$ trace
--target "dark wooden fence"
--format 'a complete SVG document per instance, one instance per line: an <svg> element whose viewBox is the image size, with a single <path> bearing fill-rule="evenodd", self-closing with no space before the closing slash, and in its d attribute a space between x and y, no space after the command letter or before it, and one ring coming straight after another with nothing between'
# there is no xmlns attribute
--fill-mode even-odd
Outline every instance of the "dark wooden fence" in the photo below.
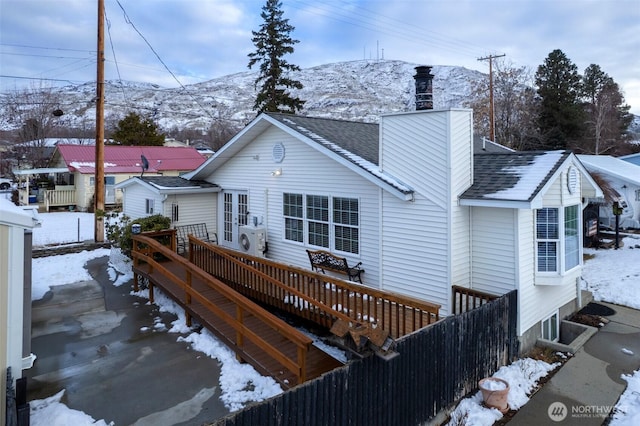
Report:
<svg viewBox="0 0 640 426"><path fill-rule="evenodd" d="M342 367L263 402L257 403L212 424L220 426L265 426L278 425L323 426L330 425L373 426L418 425L434 418L440 411L449 407L459 399L477 388L477 382L482 378L490 375L516 358L518 353L518 342L516 332L516 290L475 309L447 318L398 340L396 348L399 355L389 360L374 356L352 361Z"/></svg>

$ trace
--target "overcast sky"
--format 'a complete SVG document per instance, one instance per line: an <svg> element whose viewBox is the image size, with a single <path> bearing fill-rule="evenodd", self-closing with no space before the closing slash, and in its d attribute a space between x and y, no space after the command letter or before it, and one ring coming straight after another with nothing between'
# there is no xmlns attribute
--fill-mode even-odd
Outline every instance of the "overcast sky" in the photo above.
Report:
<svg viewBox="0 0 640 426"><path fill-rule="evenodd" d="M488 72L488 63L477 58L505 54L512 66L528 66L534 71L554 49L561 49L582 73L589 64L596 63L619 84L634 113L640 115L640 0L282 0L284 15L295 28L292 36L300 41L286 60L303 68L334 62L368 59L395 59L423 65L455 65ZM248 54L254 50L251 31L257 30L262 22L260 11L266 0L105 0L108 29L105 36L106 58L105 75L108 80L125 80L156 83L166 88L193 83L247 70ZM95 81L96 69L97 0L0 0L0 90L5 91L33 84L53 85Z"/></svg>

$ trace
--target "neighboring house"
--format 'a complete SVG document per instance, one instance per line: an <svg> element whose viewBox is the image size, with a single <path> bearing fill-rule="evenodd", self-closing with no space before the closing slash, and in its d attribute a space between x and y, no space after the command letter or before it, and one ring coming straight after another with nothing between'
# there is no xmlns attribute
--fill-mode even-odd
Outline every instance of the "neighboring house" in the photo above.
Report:
<svg viewBox="0 0 640 426"><path fill-rule="evenodd" d="M618 158L636 165L640 166L640 153L634 153L636 154L632 154L619 157Z"/></svg>
<svg viewBox="0 0 640 426"><path fill-rule="evenodd" d="M104 145L105 205L121 203L121 194L115 191L115 185L132 177L143 173L143 157L148 161L148 168L144 171L144 175L178 176L195 169L205 161L205 157L192 147L131 146ZM56 187L37 192L37 199L33 201L34 194L27 194L26 189L21 195L21 203L26 204L32 201L44 203L46 208L53 206L74 206L80 210L86 210L91 206L94 192L95 168L95 146L77 145L57 145L50 162L50 168L30 171L19 171L21 175L49 174ZM29 195L33 198L27 201Z"/></svg>
<svg viewBox="0 0 640 426"><path fill-rule="evenodd" d="M6 411L7 368L11 367L12 375L14 379L22 377L22 371L29 368L33 365L34 357L31 352L31 231L35 224L32 214L27 212L5 199L0 199L0 381L0 419L4 419Z"/></svg>
<svg viewBox="0 0 640 426"><path fill-rule="evenodd" d="M538 337L557 339L559 320L576 310L582 261L582 198L603 197L600 189L574 155L564 151L538 152L514 152L492 145L499 152L474 154L471 110L455 109L439 111L428 110L381 116L380 125L282 114L261 114L212 157L185 178L210 182L220 186L215 209L202 209L202 218L215 219L219 244L242 251L240 235L250 233L250 225L266 229L268 244L267 258L308 268L309 262L305 249L325 249L347 258L350 264L362 261L364 284L372 287L442 304L442 315L451 313L451 284L455 284L499 295L517 288L519 296L518 332L523 350L533 345Z"/></svg>
<svg viewBox="0 0 640 426"><path fill-rule="evenodd" d="M161 214L171 219L171 227L199 223L205 223L211 232L215 231L217 218L216 214L217 194L221 190L218 186L205 181L186 180L180 177L158 176L136 176L116 185L116 189L120 189L123 193L123 213L134 219L149 216L156 214Z"/></svg>
<svg viewBox="0 0 640 426"><path fill-rule="evenodd" d="M590 173L597 173L608 182L617 195L613 202L617 201L619 206L623 208L622 212L619 217L619 226L623 228L640 228L640 164L635 164L631 161L626 161L621 157L614 157L606 155L578 155L579 159ZM599 216L600 224L611 229L615 228L616 220L611 203L599 205Z"/></svg>

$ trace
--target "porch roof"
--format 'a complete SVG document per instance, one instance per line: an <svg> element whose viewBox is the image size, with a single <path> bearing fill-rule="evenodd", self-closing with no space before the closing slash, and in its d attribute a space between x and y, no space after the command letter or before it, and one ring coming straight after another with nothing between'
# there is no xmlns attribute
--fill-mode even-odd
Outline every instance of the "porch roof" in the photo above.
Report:
<svg viewBox="0 0 640 426"><path fill-rule="evenodd" d="M19 176L25 176L41 174L69 173L69 169L65 167L61 168L47 168L25 169L15 169L12 171L14 175Z"/></svg>
<svg viewBox="0 0 640 426"><path fill-rule="evenodd" d="M114 187L122 189L135 184L141 185L154 192L167 194L168 193L193 193L220 192L221 188L217 185L201 180L188 180L178 176L146 176L140 177L136 176L119 183Z"/></svg>

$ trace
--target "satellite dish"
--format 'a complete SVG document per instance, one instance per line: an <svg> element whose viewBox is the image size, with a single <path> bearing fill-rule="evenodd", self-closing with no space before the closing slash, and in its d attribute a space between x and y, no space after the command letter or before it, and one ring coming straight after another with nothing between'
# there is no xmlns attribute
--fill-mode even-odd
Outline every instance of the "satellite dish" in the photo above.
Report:
<svg viewBox="0 0 640 426"><path fill-rule="evenodd" d="M141 177L142 177L145 171L148 170L149 166L149 163L147 159L144 155L141 155L141 163L142 170Z"/></svg>

